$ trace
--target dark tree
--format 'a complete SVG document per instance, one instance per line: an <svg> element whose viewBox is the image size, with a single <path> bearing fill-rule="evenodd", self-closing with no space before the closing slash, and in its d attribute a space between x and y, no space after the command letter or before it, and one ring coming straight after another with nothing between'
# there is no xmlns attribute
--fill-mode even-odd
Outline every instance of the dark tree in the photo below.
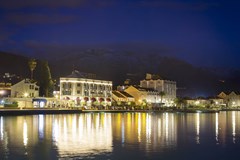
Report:
<svg viewBox="0 0 240 160"><path fill-rule="evenodd" d="M33 72L35 69L37 65L37 63L35 59L30 59L28 62L29 67L31 72L31 80L33 80Z"/></svg>
<svg viewBox="0 0 240 160"><path fill-rule="evenodd" d="M37 73L37 80L38 84L40 87L40 94L41 96L52 97L53 95L53 89L54 85L51 75L50 69L47 61L39 61L38 64L39 64L37 70L38 68Z"/></svg>

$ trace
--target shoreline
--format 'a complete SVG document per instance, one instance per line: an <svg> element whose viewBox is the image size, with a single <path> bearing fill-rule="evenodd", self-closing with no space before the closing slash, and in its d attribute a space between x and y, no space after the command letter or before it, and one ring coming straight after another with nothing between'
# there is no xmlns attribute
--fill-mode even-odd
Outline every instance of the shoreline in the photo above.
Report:
<svg viewBox="0 0 240 160"><path fill-rule="evenodd" d="M9 116L22 115L26 115L51 114L68 114L87 113L129 113L171 113L218 113L221 111L240 111L239 109L231 109L225 110L227 109L217 110L90 110L72 109L64 109L66 108L58 109L49 108L37 109L28 108L26 109L8 109L0 108L0 116Z"/></svg>

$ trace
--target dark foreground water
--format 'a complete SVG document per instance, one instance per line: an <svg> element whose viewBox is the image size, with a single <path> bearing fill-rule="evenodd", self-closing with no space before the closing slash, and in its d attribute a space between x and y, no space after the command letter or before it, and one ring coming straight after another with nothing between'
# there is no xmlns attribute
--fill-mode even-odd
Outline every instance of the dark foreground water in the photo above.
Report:
<svg viewBox="0 0 240 160"><path fill-rule="evenodd" d="M117 159L121 160L128 159L154 159L199 160L209 159L214 160L227 160L240 158L240 112L223 112L211 114L203 113L102 113L93 113L61 115L41 115L19 116L12 116L0 117L0 159L6 159L17 160L24 159L43 160L66 159Z"/></svg>

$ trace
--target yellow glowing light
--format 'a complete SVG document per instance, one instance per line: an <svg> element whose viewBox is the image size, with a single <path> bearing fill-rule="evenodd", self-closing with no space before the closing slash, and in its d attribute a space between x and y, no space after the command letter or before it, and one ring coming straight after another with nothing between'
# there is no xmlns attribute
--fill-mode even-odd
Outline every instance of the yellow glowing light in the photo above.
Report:
<svg viewBox="0 0 240 160"><path fill-rule="evenodd" d="M197 105L201 103L198 101L195 102L196 106Z"/></svg>
<svg viewBox="0 0 240 160"><path fill-rule="evenodd" d="M28 93L24 93L24 97L28 97Z"/></svg>
<svg viewBox="0 0 240 160"><path fill-rule="evenodd" d="M6 92L4 90L0 90L0 95L2 95Z"/></svg>

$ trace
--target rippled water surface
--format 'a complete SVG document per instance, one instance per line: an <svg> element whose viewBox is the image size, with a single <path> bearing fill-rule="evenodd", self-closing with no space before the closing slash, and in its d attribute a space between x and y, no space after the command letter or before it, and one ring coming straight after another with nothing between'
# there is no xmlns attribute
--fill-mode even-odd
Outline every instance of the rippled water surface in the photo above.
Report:
<svg viewBox="0 0 240 160"><path fill-rule="evenodd" d="M216 159L220 160L227 159L238 159L240 156L240 112L223 112L211 114L201 113L190 113L186 114L182 113L93 113L77 114L55 115L6 116L0 116L0 159L20 160L31 159L48 160L61 159L117 159L121 160L128 159L197 159Z"/></svg>

